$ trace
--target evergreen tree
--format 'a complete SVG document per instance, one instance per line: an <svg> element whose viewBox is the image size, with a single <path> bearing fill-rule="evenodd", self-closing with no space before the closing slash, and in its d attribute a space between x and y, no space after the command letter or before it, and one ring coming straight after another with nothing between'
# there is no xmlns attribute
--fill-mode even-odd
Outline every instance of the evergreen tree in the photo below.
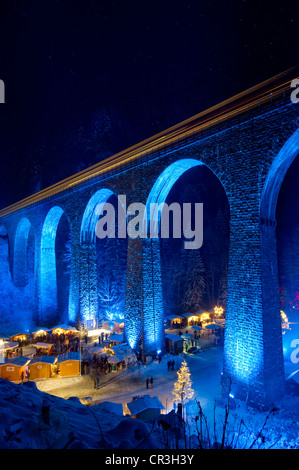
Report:
<svg viewBox="0 0 299 470"><path fill-rule="evenodd" d="M205 272L205 268L202 260L201 255L199 250L188 250L187 261L187 265L185 287L185 295L183 305L185 311L195 312L202 308L203 301L203 297L205 292L206 287Z"/></svg>
<svg viewBox="0 0 299 470"><path fill-rule="evenodd" d="M193 398L194 392L191 386L192 382L190 378L191 374L187 365L186 361L183 361L180 370L177 372L178 378L177 382L174 383L174 390L171 392L174 396L174 403L181 403L183 407L184 404Z"/></svg>

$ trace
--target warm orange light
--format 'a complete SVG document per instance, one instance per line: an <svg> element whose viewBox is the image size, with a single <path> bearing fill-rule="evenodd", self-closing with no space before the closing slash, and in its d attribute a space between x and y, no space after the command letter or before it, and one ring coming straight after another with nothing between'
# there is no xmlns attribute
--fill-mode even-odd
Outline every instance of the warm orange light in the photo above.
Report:
<svg viewBox="0 0 299 470"><path fill-rule="evenodd" d="M206 312L200 315L200 320L203 322L210 320L210 316L208 312Z"/></svg>
<svg viewBox="0 0 299 470"><path fill-rule="evenodd" d="M217 316L221 316L223 313L224 309L221 307L215 306L214 308L214 312Z"/></svg>

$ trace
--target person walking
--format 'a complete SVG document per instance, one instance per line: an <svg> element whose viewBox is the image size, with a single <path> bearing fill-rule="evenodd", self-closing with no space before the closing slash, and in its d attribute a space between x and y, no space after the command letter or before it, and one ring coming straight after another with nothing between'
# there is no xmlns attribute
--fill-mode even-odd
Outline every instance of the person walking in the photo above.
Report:
<svg viewBox="0 0 299 470"><path fill-rule="evenodd" d="M149 386L149 378L147 378L146 381L146 387L148 390Z"/></svg>
<svg viewBox="0 0 299 470"><path fill-rule="evenodd" d="M153 379L151 376L150 381L151 390L153 387Z"/></svg>

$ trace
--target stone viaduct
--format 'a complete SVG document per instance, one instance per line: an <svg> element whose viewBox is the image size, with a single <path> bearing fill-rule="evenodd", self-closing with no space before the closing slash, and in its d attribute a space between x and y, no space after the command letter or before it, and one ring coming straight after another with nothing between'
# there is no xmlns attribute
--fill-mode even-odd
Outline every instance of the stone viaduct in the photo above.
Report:
<svg viewBox="0 0 299 470"><path fill-rule="evenodd" d="M78 323L92 318L97 308L97 290L95 248L95 229L98 218L97 205L108 200L111 195L126 195L127 205L136 201L146 204L165 201L174 183L189 169L198 165L205 165L215 174L225 190L230 208L230 237L227 288L226 319L222 382L223 390L227 390L231 380L237 397L257 403L270 403L278 398L284 391L284 375L278 280L275 213L278 194L285 174L299 152L299 106L291 101L291 83L299 75L298 70L292 69L256 86L161 133L0 211L0 226L5 227L8 237L10 270L14 286L24 286L28 282L27 255L29 230L34 234L35 254L34 261L35 323L45 326L49 313L57 307L57 290L55 264L55 240L57 227L63 213L68 218L71 235L71 265L68 322ZM128 238L125 316L125 332L128 343L144 356L164 349L164 321L159 254L159 243L156 239Z"/></svg>

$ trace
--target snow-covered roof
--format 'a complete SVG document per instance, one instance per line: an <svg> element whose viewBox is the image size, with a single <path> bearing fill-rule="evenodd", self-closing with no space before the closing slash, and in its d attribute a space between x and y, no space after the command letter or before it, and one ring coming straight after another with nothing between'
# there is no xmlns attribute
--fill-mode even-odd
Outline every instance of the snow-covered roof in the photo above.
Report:
<svg viewBox="0 0 299 470"><path fill-rule="evenodd" d="M54 345L52 343L38 342L32 345L35 347L40 348L48 348Z"/></svg>
<svg viewBox="0 0 299 470"><path fill-rule="evenodd" d="M171 334L167 334L169 335L164 336L168 339L173 342L183 341L183 340L179 335Z"/></svg>
<svg viewBox="0 0 299 470"><path fill-rule="evenodd" d="M54 364L56 357L52 356L39 356L32 359L31 358L30 364L43 363Z"/></svg>
<svg viewBox="0 0 299 470"><path fill-rule="evenodd" d="M191 316L196 316L197 314L189 312L185 312L187 313L183 313L182 316L186 318L190 317Z"/></svg>
<svg viewBox="0 0 299 470"><path fill-rule="evenodd" d="M78 332L78 331L75 327L65 324L59 324L49 330L53 330L52 331L59 328L64 330L75 331L73 332Z"/></svg>
<svg viewBox="0 0 299 470"><path fill-rule="evenodd" d="M62 354L58 356L57 361L58 363L65 362L69 360L81 361L81 354L77 352L67 352L69 353Z"/></svg>
<svg viewBox="0 0 299 470"><path fill-rule="evenodd" d="M96 403L98 404L94 405L95 408L94 409L102 411L108 411L109 413L113 413L118 415L123 416L123 405L120 403L109 402L105 401L107 402Z"/></svg>
<svg viewBox="0 0 299 470"><path fill-rule="evenodd" d="M99 354L105 352L105 349L102 347L93 346L89 348L88 351L91 354ZM108 356L108 353L107 354Z"/></svg>
<svg viewBox="0 0 299 470"><path fill-rule="evenodd" d="M0 345L0 351L4 351L8 350L13 349L19 346L19 343L17 342L5 342Z"/></svg>
<svg viewBox="0 0 299 470"><path fill-rule="evenodd" d="M17 333L15 332L13 333L9 333L8 337L9 335L9 339L10 338L17 336L28 336L28 333L26 332L21 332L23 333L17 332Z"/></svg>
<svg viewBox="0 0 299 470"><path fill-rule="evenodd" d="M51 331L51 330L47 328L40 327L30 333L35 334L38 332L43 331Z"/></svg>
<svg viewBox="0 0 299 470"><path fill-rule="evenodd" d="M147 395L140 397L127 404L127 406L132 416L133 416L139 413L148 409L165 409L165 408L160 401L157 396L153 397L151 397Z"/></svg>
<svg viewBox="0 0 299 470"><path fill-rule="evenodd" d="M5 359L4 365L5 364L5 365L10 364L22 367L31 360L27 357L23 356L20 356L16 358L11 358ZM4 363L0 363L0 366L2 366L3 364Z"/></svg>
<svg viewBox="0 0 299 470"><path fill-rule="evenodd" d="M205 325L205 328L208 329L219 329L222 327L220 326L219 325L215 323L212 323L210 324Z"/></svg>
<svg viewBox="0 0 299 470"><path fill-rule="evenodd" d="M109 338L110 341L113 341L122 343L123 341L123 334L112 334L114 335L110 335Z"/></svg>
<svg viewBox="0 0 299 470"><path fill-rule="evenodd" d="M196 331L201 331L203 328L196 325L188 327L188 328L192 329Z"/></svg>
<svg viewBox="0 0 299 470"><path fill-rule="evenodd" d="M177 318L182 318L182 316L180 315L176 315L172 314L174 315L169 315L168 314L167 319L172 320L176 319Z"/></svg>
<svg viewBox="0 0 299 470"><path fill-rule="evenodd" d="M111 356L107 359L108 363L118 363L122 361L123 361L123 357L119 355L117 356Z"/></svg>

